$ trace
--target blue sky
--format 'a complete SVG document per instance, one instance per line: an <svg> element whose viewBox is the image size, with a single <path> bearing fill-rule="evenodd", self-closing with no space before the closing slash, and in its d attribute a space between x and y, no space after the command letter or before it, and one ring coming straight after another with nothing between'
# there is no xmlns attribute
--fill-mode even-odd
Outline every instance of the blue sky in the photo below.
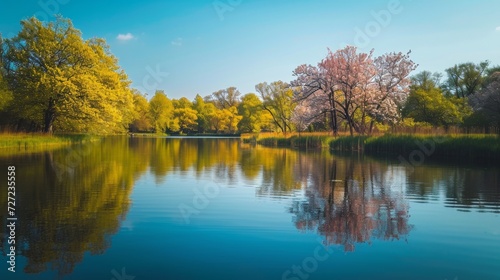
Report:
<svg viewBox="0 0 500 280"><path fill-rule="evenodd" d="M170 98L187 97L192 100L197 93L203 96L230 86L236 86L242 93L255 92L254 86L259 83L280 80L288 82L293 79L292 72L296 66L304 63L316 65L327 53L327 48L336 50L348 44L358 46L362 52L374 48L376 55L394 51L411 52L411 57L419 66L415 73L424 70L441 72L457 63L490 60L493 65L500 65L500 1L455 1L377 0L365 1L221 0L171 1L148 0L138 1L116 1L47 0L18 2L2 0L0 7L0 31L6 38L20 30L20 20L35 15L42 20L54 20L53 14L57 13L71 19L76 28L82 31L84 38L100 37L106 40L135 87L147 92L150 98L156 89L163 89Z"/></svg>

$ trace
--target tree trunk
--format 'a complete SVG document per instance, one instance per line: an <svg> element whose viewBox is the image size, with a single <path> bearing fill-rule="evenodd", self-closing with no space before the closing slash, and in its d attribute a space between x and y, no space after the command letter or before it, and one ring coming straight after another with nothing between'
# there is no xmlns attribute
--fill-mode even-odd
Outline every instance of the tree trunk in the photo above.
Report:
<svg viewBox="0 0 500 280"><path fill-rule="evenodd" d="M45 133L52 134L53 130L53 123L55 119L56 116L55 103L52 99L50 100L49 101L48 107L45 111L44 116L44 127L43 132Z"/></svg>
<svg viewBox="0 0 500 280"><path fill-rule="evenodd" d="M330 111L330 118L332 131L334 136L336 137L338 132L337 121L336 111L335 106L335 102L333 98L333 93L329 95Z"/></svg>
<svg viewBox="0 0 500 280"><path fill-rule="evenodd" d="M374 123L374 120L371 120L369 129L368 134L368 135L372 135Z"/></svg>

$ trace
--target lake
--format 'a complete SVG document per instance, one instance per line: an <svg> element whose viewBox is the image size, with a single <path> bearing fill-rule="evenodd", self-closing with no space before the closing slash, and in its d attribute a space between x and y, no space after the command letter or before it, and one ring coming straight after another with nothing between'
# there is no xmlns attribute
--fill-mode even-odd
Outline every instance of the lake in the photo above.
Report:
<svg viewBox="0 0 500 280"><path fill-rule="evenodd" d="M116 280L183 279L290 279L434 279L438 280L500 279L500 167L461 163L426 163L420 166L407 166L391 159L376 159L359 155L336 155L324 150L300 150L254 146L241 143L239 139L207 138L146 138L108 137L100 141L37 153L0 154L0 166L3 173L0 198L2 229L0 279L112 279ZM15 166L16 186L15 273L9 271L9 231L7 220L7 166Z"/></svg>

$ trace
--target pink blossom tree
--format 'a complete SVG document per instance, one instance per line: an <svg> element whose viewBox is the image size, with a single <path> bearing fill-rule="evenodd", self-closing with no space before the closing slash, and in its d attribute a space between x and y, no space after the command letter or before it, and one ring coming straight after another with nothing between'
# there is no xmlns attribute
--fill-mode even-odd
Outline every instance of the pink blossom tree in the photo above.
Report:
<svg viewBox="0 0 500 280"><path fill-rule="evenodd" d="M331 128L336 135L338 125L337 118L344 120L347 124L352 135L356 132L360 134L371 133L375 121L387 123L396 123L400 118L402 106L408 95L410 82L409 73L417 67L409 58L409 54L395 53L386 54L379 57L373 58L373 50L368 53L358 53L356 47L348 46L334 53L328 49L328 56L320 62L317 67L309 65L302 65L296 68L294 72L296 79L291 83L301 89L296 95L296 100L303 100L308 99L310 107L318 116L326 112L330 114Z"/></svg>

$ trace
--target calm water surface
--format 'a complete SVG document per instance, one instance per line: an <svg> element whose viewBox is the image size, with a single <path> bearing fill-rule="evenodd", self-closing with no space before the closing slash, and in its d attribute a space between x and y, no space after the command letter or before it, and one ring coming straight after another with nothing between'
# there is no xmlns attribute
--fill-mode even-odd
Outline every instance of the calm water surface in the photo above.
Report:
<svg viewBox="0 0 500 280"><path fill-rule="evenodd" d="M375 160L367 157L331 155L327 152L264 148L241 144L238 139L158 139L111 137L99 142L39 153L10 155L0 151L0 166L3 171L0 198L2 229L0 279L114 279L118 280L181 279L422 279L500 279L500 169L496 167L432 164L409 168L396 162ZM16 207L18 220L16 230L16 273L7 272L7 203L6 174L8 165L16 166Z"/></svg>

